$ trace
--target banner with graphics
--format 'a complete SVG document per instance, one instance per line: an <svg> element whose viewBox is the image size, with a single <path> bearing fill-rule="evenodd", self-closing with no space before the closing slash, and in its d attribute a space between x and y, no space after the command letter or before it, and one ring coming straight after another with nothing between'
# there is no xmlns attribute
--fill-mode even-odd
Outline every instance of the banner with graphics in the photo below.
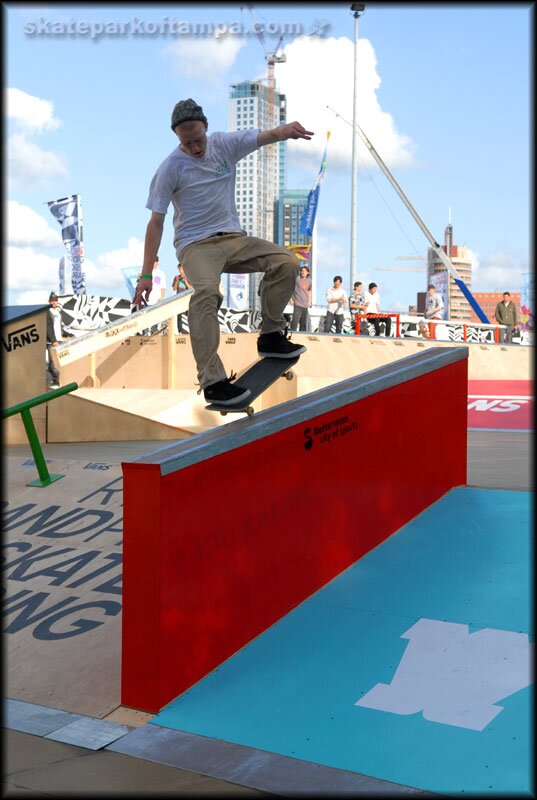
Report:
<svg viewBox="0 0 537 800"><path fill-rule="evenodd" d="M321 183L326 169L328 140L331 132L327 132L327 142L323 156L320 169L314 185L308 196L307 205L300 222L300 235L304 235L312 236L318 205Z"/></svg>
<svg viewBox="0 0 537 800"><path fill-rule="evenodd" d="M429 283L434 285L436 293L441 297L444 305L441 319L448 320L448 309L449 305L448 300L448 275L447 270L432 273L429 278Z"/></svg>
<svg viewBox="0 0 537 800"><path fill-rule="evenodd" d="M534 300L534 279L532 273L523 273L521 277L520 302L520 326L522 330L533 331L535 327L535 322L534 315L535 311Z"/></svg>
<svg viewBox="0 0 537 800"><path fill-rule="evenodd" d="M62 239L66 248L68 256L71 262L71 279L73 292L78 295L86 294L85 275L82 269L83 257L82 230L82 215L79 195L74 195L54 201L49 201L47 204L52 214L57 220L61 226L62 232Z"/></svg>
<svg viewBox="0 0 537 800"><path fill-rule="evenodd" d="M243 274L237 274L231 273L229 276L229 308L237 310L243 310L247 308L249 301L247 275Z"/></svg>
<svg viewBox="0 0 537 800"><path fill-rule="evenodd" d="M59 262L59 294L65 294L65 256L62 256Z"/></svg>

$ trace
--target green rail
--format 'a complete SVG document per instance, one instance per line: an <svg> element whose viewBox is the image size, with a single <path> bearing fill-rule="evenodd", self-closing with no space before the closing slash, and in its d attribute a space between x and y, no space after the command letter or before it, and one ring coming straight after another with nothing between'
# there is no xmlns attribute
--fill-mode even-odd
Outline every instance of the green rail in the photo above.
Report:
<svg viewBox="0 0 537 800"><path fill-rule="evenodd" d="M49 473L32 417L30 412L32 408L78 389L78 383L72 382L62 387L22 402L3 410L2 414L4 419L20 413L26 432L30 446L39 475L39 479L31 482L26 485L30 486L45 487L65 476L58 474L49 474Z"/></svg>

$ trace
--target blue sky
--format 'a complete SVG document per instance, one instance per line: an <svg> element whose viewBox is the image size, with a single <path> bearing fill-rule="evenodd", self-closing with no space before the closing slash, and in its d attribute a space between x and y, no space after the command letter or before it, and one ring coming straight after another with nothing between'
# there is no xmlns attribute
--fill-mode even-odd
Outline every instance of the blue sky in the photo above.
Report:
<svg viewBox="0 0 537 800"><path fill-rule="evenodd" d="M82 198L88 293L127 297L120 268L140 264L148 212L145 205L153 172L178 143L169 126L175 102L190 96L203 106L211 131L227 130L229 84L262 77L266 70L262 45L255 35L239 35L238 26L251 29L254 20L264 24L267 47L275 46L281 30L292 30L281 43L288 61L276 67L277 84L287 97L289 120L296 119L316 134L313 140L288 143L288 188L311 188L319 168L328 130L332 130L318 211L317 300L321 302L334 274L341 274L348 290L350 281L351 129L326 108L329 104L343 117L352 121L354 20L348 4L254 4L253 18L246 4L31 5L4 3L7 129L7 237L6 304L46 302L51 289L57 289L57 262L64 253L59 226L44 203L77 192ZM439 243L443 241L450 208L455 244L467 245L474 260L473 291L519 291L522 274L533 270L530 254L531 161L530 64L532 5L414 5L369 3L359 22L358 69L358 121ZM384 310L406 310L426 284L424 264L428 243L381 172L360 145L358 165L357 234L357 274L364 283L378 282ZM159 256L170 282L177 269L169 211ZM209 22L220 35L192 33Z"/></svg>

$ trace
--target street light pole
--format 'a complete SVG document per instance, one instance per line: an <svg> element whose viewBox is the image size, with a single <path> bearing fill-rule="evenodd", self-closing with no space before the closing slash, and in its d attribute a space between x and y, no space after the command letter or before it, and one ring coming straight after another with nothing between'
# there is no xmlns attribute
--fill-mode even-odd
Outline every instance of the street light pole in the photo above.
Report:
<svg viewBox="0 0 537 800"><path fill-rule="evenodd" d="M364 12L365 5L355 3L350 6L354 16L354 73L353 96L353 127L352 150L352 166L351 209L351 241L350 264L350 290L352 293L357 274L356 263L356 241L357 221L356 217L357 197L357 182L356 149L358 140L357 123L357 84L358 62L358 21L360 14Z"/></svg>

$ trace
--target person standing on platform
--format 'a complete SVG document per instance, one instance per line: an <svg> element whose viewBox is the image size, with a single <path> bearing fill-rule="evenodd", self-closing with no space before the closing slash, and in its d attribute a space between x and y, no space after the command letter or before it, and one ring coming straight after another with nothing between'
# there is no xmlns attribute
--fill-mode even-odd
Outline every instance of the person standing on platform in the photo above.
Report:
<svg viewBox="0 0 537 800"><path fill-rule="evenodd" d="M262 147L293 139L310 139L313 134L296 121L267 130L243 129L228 133L216 132L207 136L208 122L202 108L191 98L177 102L172 112L171 128L179 140L179 146L164 160L153 177L146 206L152 213L146 230L143 271L136 289L135 302L141 303L152 287L150 269L161 242L165 216L171 202L174 208L174 240L178 262L182 263L185 275L194 289L189 308L190 339L197 366L199 384L207 402L228 405L244 400L251 394L250 390L232 382L235 376L228 377L218 353L220 334L218 311L223 299L220 289L222 273L263 273L261 301L262 331L257 344L259 357L293 358L307 349L289 341L284 311L293 291L299 266L298 260L287 248L246 234L241 225L234 202L237 162Z"/></svg>
<svg viewBox="0 0 537 800"><path fill-rule="evenodd" d="M336 334L341 334L342 330L345 310L348 305L348 299L346 291L342 286L342 277L338 275L333 278L333 286L327 290L326 297L328 302L328 306L325 323L325 332L329 334L335 321Z"/></svg>
<svg viewBox="0 0 537 800"><path fill-rule="evenodd" d="M376 283L373 282L368 285L368 290L365 294L366 313L376 314L380 314L380 296L378 292L378 288ZM386 337L390 337L391 327L391 317L374 317L369 320L373 325L375 329L375 334L377 337L381 335L380 330L380 325L383 321L385 325L385 333Z"/></svg>
<svg viewBox="0 0 537 800"><path fill-rule="evenodd" d="M66 333L61 316L61 310L57 293L51 292L49 298L49 309L47 313L46 331L47 343L47 384L49 388L54 389L59 388L59 381L60 375L56 353L50 349L56 346L67 337L70 335Z"/></svg>
<svg viewBox="0 0 537 800"><path fill-rule="evenodd" d="M437 293L434 284L429 284L427 288L427 292L425 300L425 313L424 315L426 320L439 320L443 319L444 307L444 303L442 297Z"/></svg>
<svg viewBox="0 0 537 800"><path fill-rule="evenodd" d="M363 332L366 336L368 332L366 320L361 317L359 329L356 331L358 315L363 314L365 310L365 300L362 282L358 281L354 283L354 289L349 299L349 304L351 313L352 327L353 332L359 335Z"/></svg>
<svg viewBox="0 0 537 800"><path fill-rule="evenodd" d="M507 291L503 293L503 299L497 304L494 315L497 322L501 325L506 325L505 329L501 331L500 341L506 343L512 343L513 332L517 329L517 313L515 304L511 300L510 292Z"/></svg>
<svg viewBox="0 0 537 800"><path fill-rule="evenodd" d="M303 265L300 269L299 275L296 280L294 291L290 301L294 308L291 323L291 329L294 331L302 331L307 332L309 327L309 309L312 303L312 283L309 274L309 268Z"/></svg>

